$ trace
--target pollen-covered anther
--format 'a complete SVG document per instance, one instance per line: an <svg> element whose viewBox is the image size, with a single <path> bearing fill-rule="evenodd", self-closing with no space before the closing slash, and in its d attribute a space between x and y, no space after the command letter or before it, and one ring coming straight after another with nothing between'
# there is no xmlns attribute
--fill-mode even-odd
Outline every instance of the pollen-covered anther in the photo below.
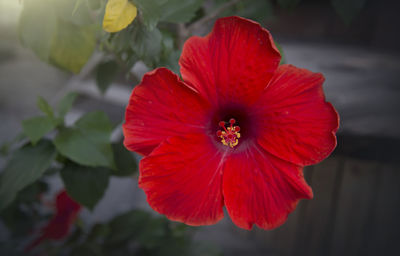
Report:
<svg viewBox="0 0 400 256"><path fill-rule="evenodd" d="M225 126L226 122L222 121L219 122L219 126L225 130L221 131L223 130L219 130L217 131L217 135L220 139L221 137L221 142L223 145L228 146L232 148L238 145L240 136L239 130L240 132L240 127L238 126L234 126L235 122L236 123L235 119L231 118L229 121L230 126L228 127Z"/></svg>

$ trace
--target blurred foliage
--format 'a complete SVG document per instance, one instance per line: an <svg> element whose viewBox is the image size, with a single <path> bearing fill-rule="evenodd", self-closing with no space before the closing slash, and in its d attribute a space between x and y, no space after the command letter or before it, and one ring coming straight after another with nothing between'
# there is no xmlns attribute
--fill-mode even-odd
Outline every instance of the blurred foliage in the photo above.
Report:
<svg viewBox="0 0 400 256"><path fill-rule="evenodd" d="M63 181L68 194L79 203L92 211L97 203L102 197L108 185L110 172L109 170L103 167L88 167L71 163L65 164L64 168L60 172Z"/></svg>
<svg viewBox="0 0 400 256"><path fill-rule="evenodd" d="M206 245L206 249L200 248L203 246L192 242L192 235L194 230L182 224L176 224L169 222L166 218L152 217L149 213L139 210L132 210L115 217L107 223L97 223L87 232L76 231L64 245L66 249L70 249L69 255L79 256L96 255L122 255L120 256L132 255L179 256L208 255L219 255L219 253ZM72 239L80 241L76 244ZM204 254L197 254L203 250Z"/></svg>
<svg viewBox="0 0 400 256"><path fill-rule="evenodd" d="M183 43L193 32L194 28L199 28L222 16L239 15L262 23L273 17L276 8L294 9L303 2L299 0L160 0L23 0L23 10L20 17L19 34L21 43L32 51L43 61L68 72L79 74L95 53L100 56L100 60L92 63L95 80L101 93L106 93L109 87L122 76L126 75L136 82L140 80L131 70L135 63L142 62L150 69L164 65L179 74L178 62ZM125 149L121 141L111 141L111 133L120 130L120 125L113 124L105 113L97 111L83 114L74 124L67 126L64 119L80 95L72 91L63 97L55 109L44 99L39 96L37 104L42 113L22 122L22 134L1 146L0 151L7 163L0 174L0 218L8 230L7 241L0 241L0 255L23 255L22 248L39 222L49 220L50 216L43 206L41 196L47 193L47 177L60 176L70 197L88 209L93 210L104 195L111 177L131 177L137 174L137 157ZM191 238L192 228L170 222L163 218L154 217L144 211L132 210L115 217L111 221L88 226L79 221L68 238L58 243L47 241L37 249L45 251L45 255L214 255L219 255L218 250L194 243ZM334 8L345 22L349 23L358 14L367 0L331 0ZM282 48L277 44L284 61Z"/></svg>
<svg viewBox="0 0 400 256"><path fill-rule="evenodd" d="M44 61L51 63L63 69L78 73L92 55L96 45L96 30L95 19L92 19L87 5L80 5L75 13L72 13L75 3L79 0L59 0L55 1L49 0L24 0L24 5L20 20L19 29L21 41L25 46L31 48L36 54L40 58Z"/></svg>
<svg viewBox="0 0 400 256"><path fill-rule="evenodd" d="M20 191L40 178L55 158L56 152L52 143L46 140L43 140L34 146L29 144L19 149L14 153L2 172L0 183L0 210L2 210L12 202L19 191Z"/></svg>
<svg viewBox="0 0 400 256"><path fill-rule="evenodd" d="M100 91L104 94L106 92L108 88L116 78L118 74L119 68L118 64L116 61L112 60L106 60L106 61L99 63L96 69L96 82Z"/></svg>
<svg viewBox="0 0 400 256"><path fill-rule="evenodd" d="M92 167L100 166L112 168L115 167L110 140L112 129L112 125L106 115L102 112L90 112L81 117L75 124L73 127L61 127L54 140L54 144L58 151L62 156L66 157L79 164L86 166L94 166Z"/></svg>

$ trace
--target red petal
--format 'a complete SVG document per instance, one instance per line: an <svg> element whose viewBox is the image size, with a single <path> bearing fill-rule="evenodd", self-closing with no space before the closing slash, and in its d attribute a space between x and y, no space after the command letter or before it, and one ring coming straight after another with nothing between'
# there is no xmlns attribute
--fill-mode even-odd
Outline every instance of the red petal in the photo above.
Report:
<svg viewBox="0 0 400 256"><path fill-rule="evenodd" d="M180 63L182 76L185 82L202 94L204 98L208 99L215 104L230 102L253 102L268 83L279 63L281 58L279 52L275 46L269 32L261 27L258 23L239 17L228 17L217 20L212 32L207 37L192 37L185 43L179 63Z"/></svg>
<svg viewBox="0 0 400 256"><path fill-rule="evenodd" d="M123 126L124 137L125 137L124 143L127 148L132 151L136 151L144 155L150 154L152 150L168 137L183 134L202 131L206 122L206 112L208 107L198 94L186 86L177 76L167 69L163 68L159 68L144 75L142 82L133 90L125 115L125 122Z"/></svg>
<svg viewBox="0 0 400 256"><path fill-rule="evenodd" d="M64 190L57 195L56 202L56 213L46 226L42 229L43 237L49 239L61 239L65 237L68 233L73 223L74 223L81 208L81 205L76 202L68 196L67 192Z"/></svg>
<svg viewBox="0 0 400 256"><path fill-rule="evenodd" d="M207 225L217 223L223 216L223 200L221 188L222 180L222 167L224 159L224 154L216 151L215 146L208 136L200 134L191 134L183 137L171 137L162 143L148 156L141 160L140 165L140 172L139 185L146 193L148 202L152 208L162 214L166 215L171 220L183 222L189 225Z"/></svg>
<svg viewBox="0 0 400 256"><path fill-rule="evenodd" d="M76 202L70 197L69 196L65 190L63 190L57 195L56 200L56 205L57 213L70 212L75 212L80 210L81 206L80 204Z"/></svg>
<svg viewBox="0 0 400 256"><path fill-rule="evenodd" d="M292 164L275 157L259 148L252 148L240 153L234 154L227 158L224 170L223 183L223 193L226 207L233 222L240 227L246 229L251 229L254 224L264 229L272 229L284 223L289 213L295 209L299 199L304 198L310 199L313 195L311 189L304 180L301 167Z"/></svg>
<svg viewBox="0 0 400 256"><path fill-rule="evenodd" d="M289 162L303 166L317 163L324 159L332 152L336 145L336 139L335 134L338 128L339 122L338 114L330 103L326 102L322 88L322 84L324 80L323 74L313 73L304 69L300 69L290 65L281 65L268 86L259 100L253 107L259 116L262 116L258 125L260 131L258 142L265 150L278 157Z"/></svg>
<svg viewBox="0 0 400 256"><path fill-rule="evenodd" d="M58 240L63 238L68 235L70 229L73 223L74 223L82 206L69 197L65 190L63 190L56 196L56 213L48 223L41 230L41 235L38 237L24 248L25 252L29 251L40 244L43 240L48 239Z"/></svg>

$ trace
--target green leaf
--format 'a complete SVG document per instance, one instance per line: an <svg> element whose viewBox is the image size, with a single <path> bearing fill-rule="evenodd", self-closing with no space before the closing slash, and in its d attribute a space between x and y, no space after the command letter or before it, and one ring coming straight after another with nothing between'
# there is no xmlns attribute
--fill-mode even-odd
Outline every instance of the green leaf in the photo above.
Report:
<svg viewBox="0 0 400 256"><path fill-rule="evenodd" d="M117 33L113 34L113 36L110 41L114 52L118 53L123 52L130 48L130 39L131 41L130 27L127 28Z"/></svg>
<svg viewBox="0 0 400 256"><path fill-rule="evenodd" d="M260 22L262 22L273 15L273 5L271 1L265 0L258 0L256 1L242 1L237 4L237 9L239 9L235 12L235 16L236 15L250 19Z"/></svg>
<svg viewBox="0 0 400 256"><path fill-rule="evenodd" d="M113 144L112 144L114 156L116 167L116 171L112 172L113 175L118 176L129 176L137 172L137 163L135 158L131 152L126 149L122 143L115 143Z"/></svg>
<svg viewBox="0 0 400 256"><path fill-rule="evenodd" d="M163 10L161 20L164 21L176 23L183 23L191 21L191 20L195 15L196 11L200 8L204 0L187 0L183 1L179 0L168 0L163 4L162 9Z"/></svg>
<svg viewBox="0 0 400 256"><path fill-rule="evenodd" d="M174 73L179 74L180 74L179 58L180 58L181 52L180 50L174 50L167 55L169 56L163 57L163 59L159 62L160 66L162 66L166 67L174 72Z"/></svg>
<svg viewBox="0 0 400 256"><path fill-rule="evenodd" d="M35 204L40 204L40 194L45 193L48 189L47 183L43 181L39 180L29 185L20 191L13 202L6 207L0 214L0 218L2 222L11 232L11 237L15 239L26 237L26 235L30 233L35 226L42 218L42 216L39 216ZM1 254L9 256L13 255L21 255L19 254ZM0 252L4 253L5 252L0 249Z"/></svg>
<svg viewBox="0 0 400 256"><path fill-rule="evenodd" d="M61 118L64 118L74 103L77 97L78 97L78 93L74 92L70 92L62 98L58 105L58 113Z"/></svg>
<svg viewBox="0 0 400 256"><path fill-rule="evenodd" d="M17 193L24 188L40 178L56 157L56 152L54 147L51 142L42 139L36 146L28 145L16 151L4 169L1 176L0 183L0 210L4 209L7 205L13 201Z"/></svg>
<svg viewBox="0 0 400 256"><path fill-rule="evenodd" d="M79 203L83 205L92 210L98 202L102 197L108 185L109 179L109 169L100 167L95 168L91 167L85 167L70 163L65 166L61 171L61 176L67 191L70 196Z"/></svg>
<svg viewBox="0 0 400 256"><path fill-rule="evenodd" d="M116 217L110 221L109 225L110 227L110 231L108 236L105 240L106 245L117 245L126 241L133 238L141 232L146 229L147 225L151 221L151 216L146 212L139 210L132 210Z"/></svg>
<svg viewBox="0 0 400 256"><path fill-rule="evenodd" d="M22 123L23 130L26 135L30 140L32 144L36 144L44 135L51 131L56 127L56 123L50 118L47 116L38 116L40 117L35 117L30 119L24 120Z"/></svg>
<svg viewBox="0 0 400 256"><path fill-rule="evenodd" d="M143 60L147 64L151 66L159 60L161 51L161 44L162 36L160 31L156 28L149 30L142 26L138 23L133 23L133 29L131 33L132 38L130 41L130 45L136 56Z"/></svg>
<svg viewBox="0 0 400 256"><path fill-rule="evenodd" d="M365 5L366 1L367 0L331 0L331 2L334 8L339 15L342 19L347 25L351 23L353 19L357 16Z"/></svg>
<svg viewBox="0 0 400 256"><path fill-rule="evenodd" d="M167 0L133 0L133 2L139 10L141 14L143 22L150 30L154 29L163 13L162 6Z"/></svg>
<svg viewBox="0 0 400 256"><path fill-rule="evenodd" d="M285 63L286 62L284 52L282 46L275 41L274 40L275 45L279 51L281 56L281 59L279 64L281 65Z"/></svg>
<svg viewBox="0 0 400 256"><path fill-rule="evenodd" d="M53 7L50 0L26 0L20 17L19 28L19 33L21 41L23 45L32 49L38 57L44 61L48 61L52 44L54 34L57 28L57 18Z"/></svg>
<svg viewBox="0 0 400 256"><path fill-rule="evenodd" d="M155 28L159 20L177 23L181 23L188 22L194 17L196 12L200 7L204 0L188 0L184 1L178 0L133 0L134 4L137 6L141 13L144 24L151 30Z"/></svg>
<svg viewBox="0 0 400 256"><path fill-rule="evenodd" d="M91 166L99 166L108 167L115 169L113 154L110 142L110 138L112 130L112 126L107 116L102 112L92 112L83 116L76 122L75 127L61 129L60 131L54 140L54 143L58 151L64 156L82 165Z"/></svg>
<svg viewBox="0 0 400 256"><path fill-rule="evenodd" d="M47 183L41 180L37 180L37 181L29 185L20 191L17 196L17 202L22 203L31 204L35 202L40 202L40 197L38 196L42 193L45 193L49 188Z"/></svg>
<svg viewBox="0 0 400 256"><path fill-rule="evenodd" d="M52 118L54 117L53 109L52 108L47 101L43 98L39 96L37 100L37 105L40 110L49 117Z"/></svg>
<svg viewBox="0 0 400 256"><path fill-rule="evenodd" d="M176 74L180 74L180 68L178 63L181 52L180 50L175 50L175 44L173 35L166 31L162 31L162 48L161 59L159 63L156 63L160 66L162 66L166 67L171 70Z"/></svg>
<svg viewBox="0 0 400 256"><path fill-rule="evenodd" d="M175 44L174 42L174 38L172 34L168 31L163 30L162 33L162 55L164 56L168 56L174 49Z"/></svg>
<svg viewBox="0 0 400 256"><path fill-rule="evenodd" d="M78 25L85 25L94 24L93 20L89 11L88 4L82 3L88 0L57 0L52 2L55 7L57 16L67 22L72 23Z"/></svg>
<svg viewBox="0 0 400 256"><path fill-rule="evenodd" d="M77 74L91 56L96 44L95 29L95 25L78 26L77 24L86 24L86 22L81 22L79 17L72 15L73 8L76 0L61 0L57 1L43 0L26 0L24 3L24 8L21 14L19 30L22 43L27 47L31 48L36 54L40 58L44 61L49 62L59 67L73 72ZM66 15L60 13L66 13Z"/></svg>
<svg viewBox="0 0 400 256"><path fill-rule="evenodd" d="M0 147L0 154L4 156L8 155L10 152L11 147L16 143L21 141L26 138L25 134L24 132L20 132L18 135L10 140L3 142Z"/></svg>
<svg viewBox="0 0 400 256"><path fill-rule="evenodd" d="M79 73L81 69L87 62L91 56L95 48L96 43L95 28L94 26L80 26L58 19L57 31L54 37L50 54L50 61L54 64L59 67L75 73Z"/></svg>
<svg viewBox="0 0 400 256"><path fill-rule="evenodd" d="M118 73L119 68L118 64L115 61L111 60L106 62L101 63L97 66L96 73L96 82L99 89L102 93L105 93L108 88L112 83L116 77Z"/></svg>

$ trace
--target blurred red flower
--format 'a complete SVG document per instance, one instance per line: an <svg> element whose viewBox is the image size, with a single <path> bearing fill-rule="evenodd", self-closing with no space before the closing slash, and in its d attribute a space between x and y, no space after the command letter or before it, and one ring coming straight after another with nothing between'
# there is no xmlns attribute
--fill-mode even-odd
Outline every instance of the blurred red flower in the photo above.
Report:
<svg viewBox="0 0 400 256"><path fill-rule="evenodd" d="M69 197L65 190L63 190L56 196L56 213L50 221L42 228L40 232L40 236L25 248L25 252L31 250L38 245L45 239L58 240L62 239L68 235L70 228L74 223L81 208L80 204L77 203Z"/></svg>
<svg viewBox="0 0 400 256"><path fill-rule="evenodd" d="M126 147L145 156L140 163L139 185L146 193L148 202L153 209L173 220L192 225L214 224L222 218L224 204L233 222L241 228L251 229L254 224L265 229L271 229L283 224L300 199L313 197L312 191L303 178L303 166L318 163L329 155L336 146L335 134L338 128L339 118L333 106L325 100L322 88L323 75L289 65L279 65L281 57L269 32L253 21L238 17L228 17L217 20L212 32L205 37L192 37L185 43L179 63L183 80L167 69L159 68L144 75L142 82L133 90L127 109L123 128Z"/></svg>

